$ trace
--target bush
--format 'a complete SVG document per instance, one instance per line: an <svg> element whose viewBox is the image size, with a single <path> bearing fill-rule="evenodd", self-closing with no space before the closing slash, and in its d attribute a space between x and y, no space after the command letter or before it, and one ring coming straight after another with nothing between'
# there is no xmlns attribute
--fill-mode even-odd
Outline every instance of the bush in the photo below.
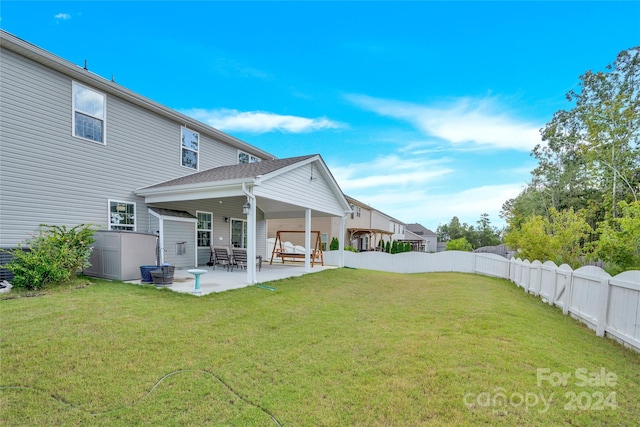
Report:
<svg viewBox="0 0 640 427"><path fill-rule="evenodd" d="M446 243L446 250L451 250L468 251L468 252L472 251L472 245L463 237L457 239L451 240Z"/></svg>
<svg viewBox="0 0 640 427"><path fill-rule="evenodd" d="M330 243L330 250L338 250L339 248L339 239L338 241L337 237L333 237Z"/></svg>
<svg viewBox="0 0 640 427"><path fill-rule="evenodd" d="M345 246L344 249L345 251L349 251L357 253L359 252L359 250L352 246Z"/></svg>
<svg viewBox="0 0 640 427"><path fill-rule="evenodd" d="M15 277L11 280L12 286L33 290L44 287L50 284L57 284L65 281L72 277L78 270L89 266L88 260L93 248L89 246L94 242L93 235L94 230L90 229L90 225L82 224L69 229L64 226L53 226L41 224L37 235L33 235L25 244L29 251L17 250L12 252L13 258L11 262L3 266L11 271ZM22 245L18 245L21 250Z"/></svg>

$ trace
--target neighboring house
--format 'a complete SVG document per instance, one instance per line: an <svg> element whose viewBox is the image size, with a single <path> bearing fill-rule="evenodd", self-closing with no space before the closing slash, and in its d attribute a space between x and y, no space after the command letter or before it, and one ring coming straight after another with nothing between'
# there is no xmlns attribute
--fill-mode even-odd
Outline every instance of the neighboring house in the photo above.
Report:
<svg viewBox="0 0 640 427"><path fill-rule="evenodd" d="M428 244L428 240L418 235L407 229L405 232L405 239L401 242L407 242L411 244L411 251L426 252Z"/></svg>
<svg viewBox="0 0 640 427"><path fill-rule="evenodd" d="M376 250L380 241L387 242L405 240L406 225L402 222L389 216L374 208L349 196L345 196L351 208L351 212L346 218L345 224L346 230L342 232L337 218L316 218L312 220L311 228L320 232L326 249L333 238L344 238L345 244L352 246L360 251ZM277 231L286 230L293 231L303 229L303 223L298 219L290 219L286 220L268 220L268 237L273 238ZM301 238L290 233L288 240L295 244L300 244Z"/></svg>
<svg viewBox="0 0 640 427"><path fill-rule="evenodd" d="M419 238L423 239L425 243L425 247L423 250L426 252L438 252L437 241L437 234L434 232L417 223L406 224L406 229L418 236Z"/></svg>
<svg viewBox="0 0 640 427"><path fill-rule="evenodd" d="M0 29L0 247L12 248L30 237L41 224L73 226L90 223L105 230L159 234L160 258L180 268L204 265L209 259L211 245L245 247L249 256L266 255L266 222L270 217L289 218L336 217L344 228L344 217L351 212L350 207L321 157L316 155L279 159L260 149L177 112L92 73ZM249 263L247 283L255 282L255 264Z"/></svg>

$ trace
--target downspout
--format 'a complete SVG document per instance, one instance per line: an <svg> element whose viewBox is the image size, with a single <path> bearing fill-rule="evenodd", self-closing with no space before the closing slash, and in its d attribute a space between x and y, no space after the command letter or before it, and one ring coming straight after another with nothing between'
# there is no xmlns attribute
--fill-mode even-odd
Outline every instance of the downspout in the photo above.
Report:
<svg viewBox="0 0 640 427"><path fill-rule="evenodd" d="M248 284L252 284L257 283L256 276L256 197L249 191L247 190L245 181L242 184L242 190L246 196L250 205L249 212L247 215L247 270L247 280Z"/></svg>

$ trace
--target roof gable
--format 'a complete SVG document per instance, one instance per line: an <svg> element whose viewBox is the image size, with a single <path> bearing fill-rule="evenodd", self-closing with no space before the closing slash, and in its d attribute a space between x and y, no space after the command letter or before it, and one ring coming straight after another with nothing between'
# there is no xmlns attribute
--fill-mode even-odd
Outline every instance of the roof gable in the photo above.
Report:
<svg viewBox="0 0 640 427"><path fill-rule="evenodd" d="M265 161L224 166L214 168L173 179L160 183L142 188L139 190L156 189L160 189L164 187L171 187L188 185L207 184L238 180L252 180L262 176L267 175L315 156L312 155L281 159L265 160Z"/></svg>

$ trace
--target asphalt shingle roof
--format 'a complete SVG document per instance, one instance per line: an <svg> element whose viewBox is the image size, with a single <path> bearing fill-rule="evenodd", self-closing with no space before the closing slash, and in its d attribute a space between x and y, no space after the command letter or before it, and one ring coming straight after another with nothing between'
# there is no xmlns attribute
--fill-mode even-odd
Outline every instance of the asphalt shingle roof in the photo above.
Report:
<svg viewBox="0 0 640 427"><path fill-rule="evenodd" d="M267 160L253 163L247 163L218 167L195 173L146 187L143 189L149 189L210 182L215 182L246 178L253 178L258 176L267 174L315 156L315 155L302 156L280 159Z"/></svg>

